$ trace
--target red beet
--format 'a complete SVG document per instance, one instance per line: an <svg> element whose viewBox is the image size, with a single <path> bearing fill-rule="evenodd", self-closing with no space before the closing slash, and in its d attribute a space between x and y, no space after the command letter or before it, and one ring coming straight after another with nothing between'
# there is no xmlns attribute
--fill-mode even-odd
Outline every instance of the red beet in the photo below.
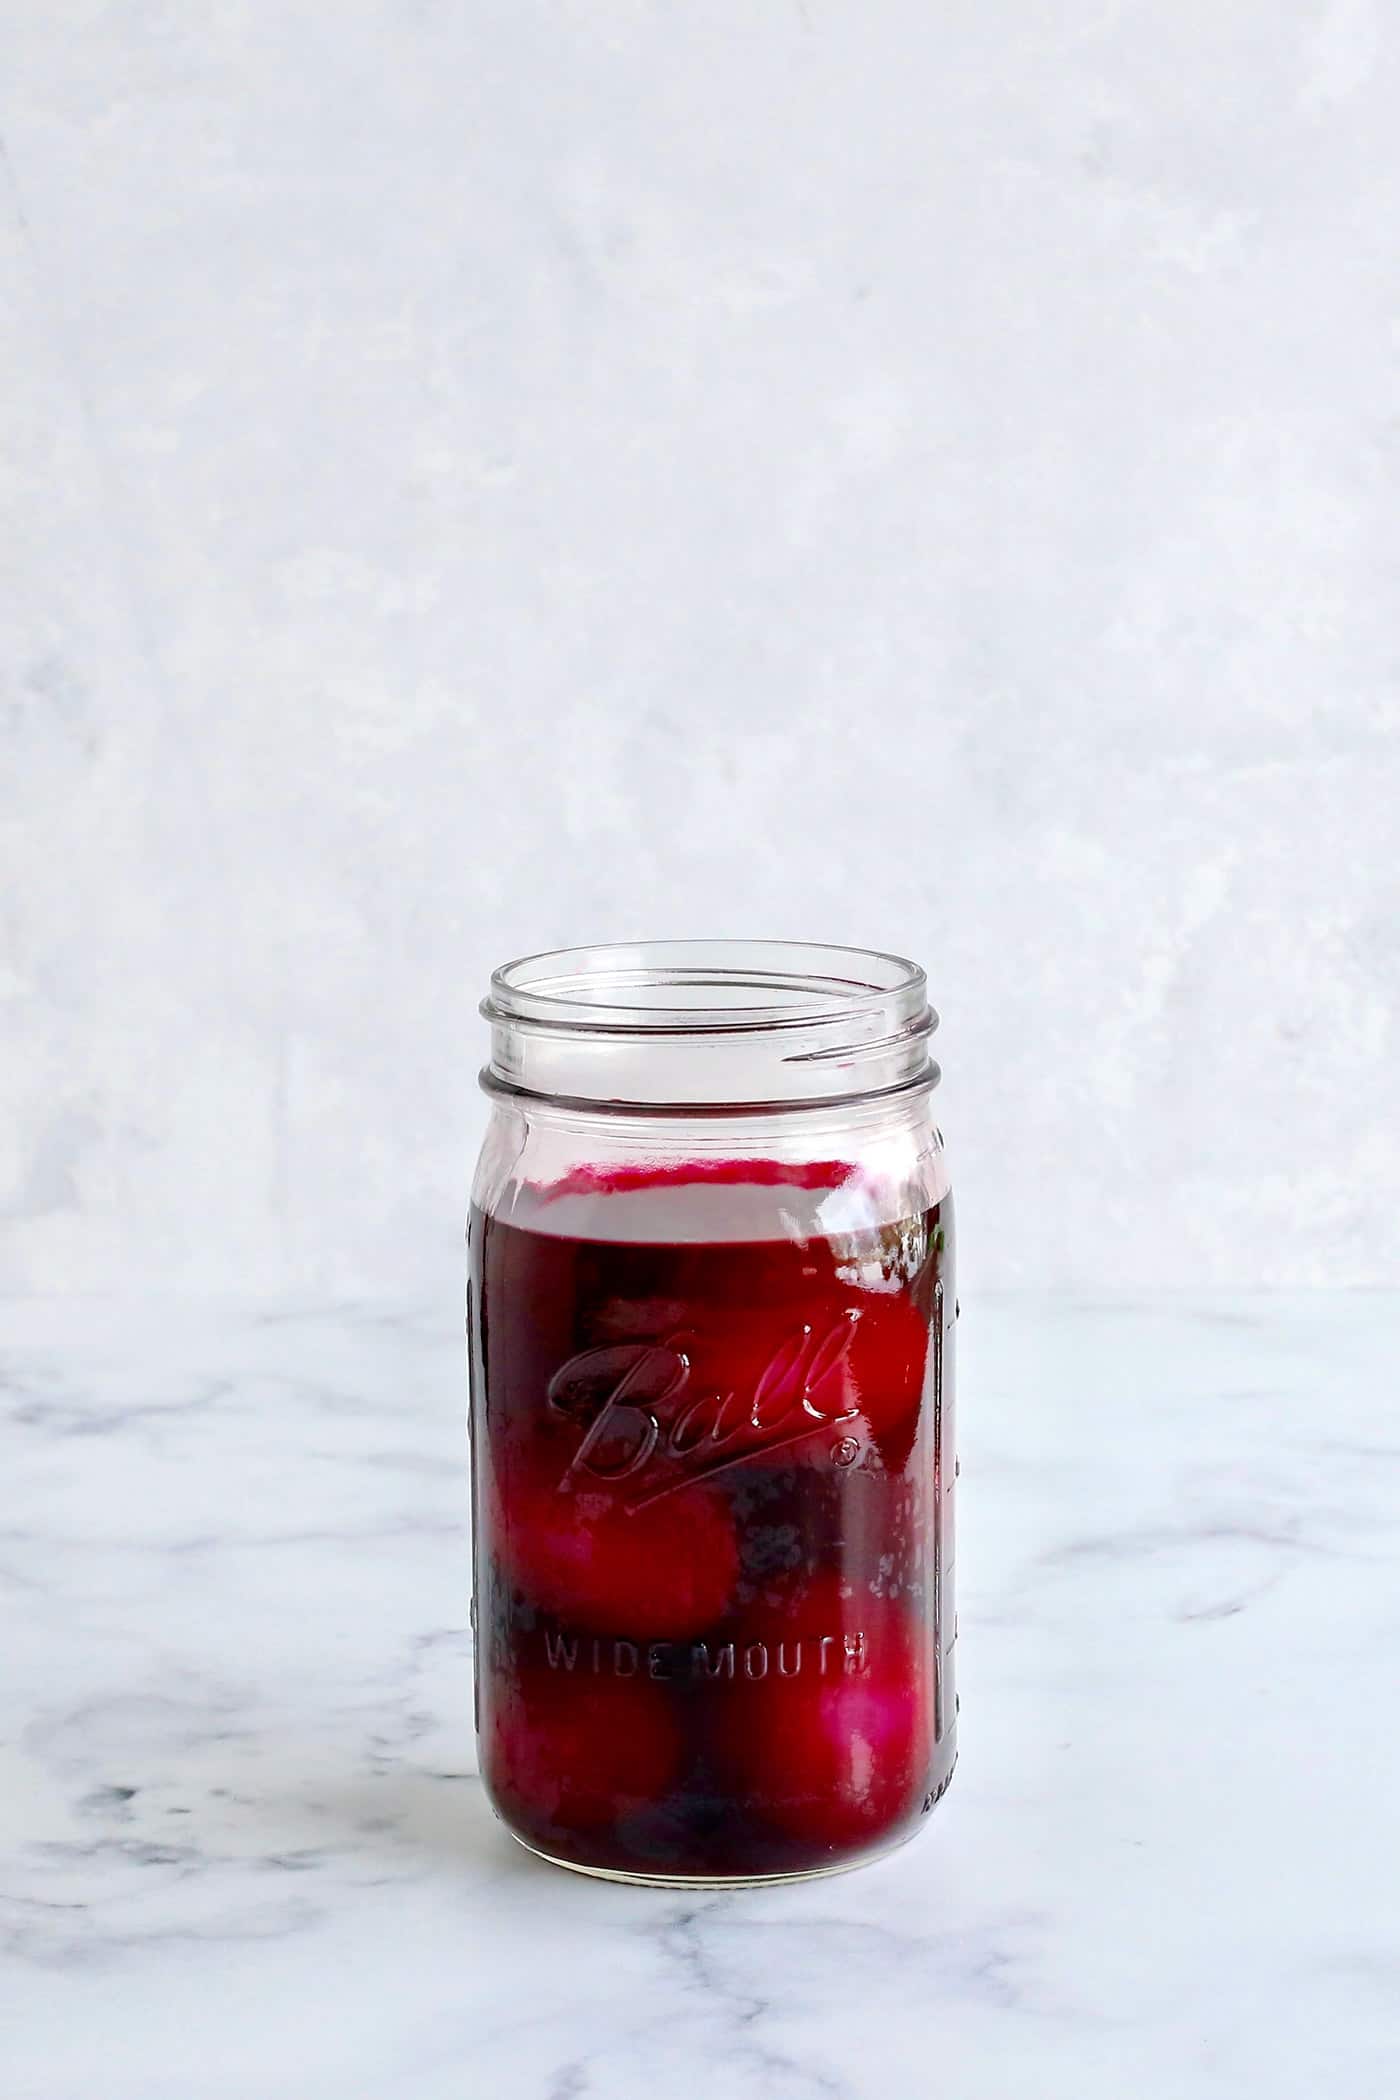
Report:
<svg viewBox="0 0 1400 2100"><path fill-rule="evenodd" d="M932 1656L920 1654L917 1629L903 1605L823 1574L807 1582L794 1581L744 1618L736 1674L713 1704L712 1747L718 1765L756 1814L814 1846L838 1848L878 1838L917 1810L928 1781L931 1729Z"/></svg>
<svg viewBox="0 0 1400 2100"><path fill-rule="evenodd" d="M661 1688L644 1681L607 1675L576 1675L535 1667L513 1680L497 1680L490 1689L490 1710L484 1766L499 1807L532 1830L544 1825L583 1832L612 1825L657 1801L673 1782L682 1752L681 1730L672 1703Z"/></svg>

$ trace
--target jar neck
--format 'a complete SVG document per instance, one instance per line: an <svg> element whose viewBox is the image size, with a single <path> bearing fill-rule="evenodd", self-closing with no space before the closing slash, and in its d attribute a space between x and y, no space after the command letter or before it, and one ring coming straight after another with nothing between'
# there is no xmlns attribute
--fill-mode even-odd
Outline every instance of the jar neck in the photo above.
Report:
<svg viewBox="0 0 1400 2100"><path fill-rule="evenodd" d="M750 1117L922 1099L938 1081L927 1046L938 1019L928 1005L925 973L912 963L876 952L780 942L674 942L560 951L511 963L496 971L482 1012L491 1024L491 1059L481 1078L489 1093L596 1115L675 1114L691 1119Z"/></svg>

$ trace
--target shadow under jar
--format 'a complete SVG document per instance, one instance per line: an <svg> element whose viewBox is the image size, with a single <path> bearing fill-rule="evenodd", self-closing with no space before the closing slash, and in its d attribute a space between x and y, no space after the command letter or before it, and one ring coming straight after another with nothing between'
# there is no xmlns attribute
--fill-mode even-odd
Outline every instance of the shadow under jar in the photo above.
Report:
<svg viewBox="0 0 1400 2100"><path fill-rule="evenodd" d="M477 1723L482 1778L496 1812L522 1844L560 1865L630 1881L701 1884L791 1879L849 1867L903 1842L949 1783L955 1756L953 1561L953 1224L943 1144L932 1118L931 1014L922 970L896 957L811 944L678 941L564 951L505 965L482 1009L492 1026L492 1060L481 1077L494 1107L474 1185L469 1232Z"/></svg>

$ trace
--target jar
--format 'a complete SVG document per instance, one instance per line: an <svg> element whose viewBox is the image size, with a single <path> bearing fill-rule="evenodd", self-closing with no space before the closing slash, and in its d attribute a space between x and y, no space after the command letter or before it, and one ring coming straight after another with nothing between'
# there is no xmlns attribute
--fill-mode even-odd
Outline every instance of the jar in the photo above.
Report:
<svg viewBox="0 0 1400 2100"><path fill-rule="evenodd" d="M824 946L736 941L649 943L542 954L498 969L483 1009L493 1034L483 1085L494 1104L472 1195L469 1233L477 1724L481 1773L493 1809L522 1844L559 1865L626 1881L698 1885L795 1879L854 1865L905 1841L949 1784L955 1753L953 1562L953 1225L943 1143L931 1117L933 1026L922 970L894 956Z"/></svg>

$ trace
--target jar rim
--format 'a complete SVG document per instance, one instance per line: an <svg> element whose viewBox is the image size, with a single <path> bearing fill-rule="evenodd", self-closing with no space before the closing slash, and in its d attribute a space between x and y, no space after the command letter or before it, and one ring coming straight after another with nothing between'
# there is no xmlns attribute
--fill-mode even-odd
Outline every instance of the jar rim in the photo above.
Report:
<svg viewBox="0 0 1400 2100"><path fill-rule="evenodd" d="M907 958L876 949L783 940L720 939L620 942L543 951L507 962L494 970L482 1013L496 1027L630 1038L752 1036L849 1024L862 1016L882 1015L894 1033L928 1035L938 1022L928 1005L926 972Z"/></svg>
<svg viewBox="0 0 1400 2100"><path fill-rule="evenodd" d="M492 1026L492 1055L482 1078L488 1092L623 1112L774 1111L929 1091L939 1076L927 1048L938 1017L928 1005L925 971L906 958L871 949L791 941L694 940L625 942L540 952L496 969L482 1011Z"/></svg>

